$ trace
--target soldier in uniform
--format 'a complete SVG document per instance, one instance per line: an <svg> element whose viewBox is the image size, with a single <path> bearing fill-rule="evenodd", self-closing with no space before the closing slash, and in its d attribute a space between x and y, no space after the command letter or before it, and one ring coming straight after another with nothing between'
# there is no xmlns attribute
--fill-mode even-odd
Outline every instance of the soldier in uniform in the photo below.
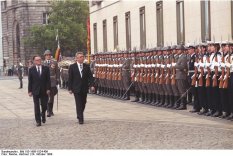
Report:
<svg viewBox="0 0 233 156"><path fill-rule="evenodd" d="M54 101L54 97L58 92L56 84L57 85L58 85L60 80L60 71L58 67L58 64L56 60L51 59L51 54L50 50L46 50L44 53L45 58L44 63L44 65L49 67L50 71L51 87L51 91L49 97L47 108L48 108L47 111L47 117L50 117L54 115L53 110Z"/></svg>
<svg viewBox="0 0 233 156"><path fill-rule="evenodd" d="M130 100L130 90L127 91L127 90L130 86L131 82L131 78L130 74L131 68L130 70L131 61L128 51L126 51L125 53L124 51L123 57L122 72L122 76L124 88L124 94L125 96L121 98L124 100Z"/></svg>
<svg viewBox="0 0 233 156"><path fill-rule="evenodd" d="M20 86L19 89L22 89L23 87L23 80L22 82L24 72L24 68L22 63L20 61L18 64L18 77L20 82Z"/></svg>
<svg viewBox="0 0 233 156"><path fill-rule="evenodd" d="M175 65L176 71L176 80L178 88L178 90L180 98L180 104L176 106L178 107L175 109L180 110L187 109L187 106L185 92L186 92L188 88L187 89L188 84L187 77L187 72L188 68L187 63L187 56L183 53L184 49L185 48L181 45L178 45L176 49L178 50L178 53L179 57Z"/></svg>

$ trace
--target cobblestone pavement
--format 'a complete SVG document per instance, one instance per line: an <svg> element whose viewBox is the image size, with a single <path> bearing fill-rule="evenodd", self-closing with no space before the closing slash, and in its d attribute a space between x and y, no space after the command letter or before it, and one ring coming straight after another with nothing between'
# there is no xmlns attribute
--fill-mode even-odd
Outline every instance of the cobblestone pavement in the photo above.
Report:
<svg viewBox="0 0 233 156"><path fill-rule="evenodd" d="M28 97L27 92L27 79L24 77L24 89L17 89L19 85L18 79L14 79L0 78L0 149L29 149L119 149L233 149L233 122L216 118L200 116L196 114L191 114L186 110L182 111L170 110L146 105L123 101L102 97L95 95L88 95L88 101L85 113L85 124L80 126L77 122L75 108L74 97L65 90L59 89L59 109L55 104L55 117L47 118L47 122L40 127L35 126L32 98Z"/></svg>

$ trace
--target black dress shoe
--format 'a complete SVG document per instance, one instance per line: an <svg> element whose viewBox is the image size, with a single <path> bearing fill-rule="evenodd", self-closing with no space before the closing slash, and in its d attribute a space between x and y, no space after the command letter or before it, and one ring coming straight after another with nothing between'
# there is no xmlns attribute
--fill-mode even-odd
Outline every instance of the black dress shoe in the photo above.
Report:
<svg viewBox="0 0 233 156"><path fill-rule="evenodd" d="M84 121L83 120L79 120L79 124L84 124Z"/></svg>
<svg viewBox="0 0 233 156"><path fill-rule="evenodd" d="M42 123L38 122L36 124L37 127L41 126L41 124Z"/></svg>
<svg viewBox="0 0 233 156"><path fill-rule="evenodd" d="M231 113L230 116L229 116L225 119L229 120L232 120L233 118L233 113Z"/></svg>
<svg viewBox="0 0 233 156"><path fill-rule="evenodd" d="M45 123L46 122L46 118L43 118L42 116L42 123Z"/></svg>
<svg viewBox="0 0 233 156"><path fill-rule="evenodd" d="M175 109L177 110L186 110L187 109L186 105L179 105L181 106Z"/></svg>
<svg viewBox="0 0 233 156"><path fill-rule="evenodd" d="M216 112L211 116L214 117L218 117L222 115L222 113L218 111Z"/></svg>
<svg viewBox="0 0 233 156"><path fill-rule="evenodd" d="M51 113L49 111L47 114L47 117L51 117Z"/></svg>
<svg viewBox="0 0 233 156"><path fill-rule="evenodd" d="M196 114L200 115L203 115L207 113L208 111L204 109L204 110L201 111Z"/></svg>
<svg viewBox="0 0 233 156"><path fill-rule="evenodd" d="M51 116L54 116L54 114L55 113L51 112Z"/></svg>
<svg viewBox="0 0 233 156"><path fill-rule="evenodd" d="M230 114L225 112L220 116L218 117L223 119L227 118Z"/></svg>
<svg viewBox="0 0 233 156"><path fill-rule="evenodd" d="M197 109L194 109L189 111L191 113L196 113L201 111Z"/></svg>

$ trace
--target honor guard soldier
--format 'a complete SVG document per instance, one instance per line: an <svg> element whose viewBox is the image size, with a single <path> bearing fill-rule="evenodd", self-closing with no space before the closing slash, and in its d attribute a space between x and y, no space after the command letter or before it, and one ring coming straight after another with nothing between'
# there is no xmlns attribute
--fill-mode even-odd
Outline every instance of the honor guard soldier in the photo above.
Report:
<svg viewBox="0 0 233 156"><path fill-rule="evenodd" d="M131 75L130 77L131 69L130 70L131 61L130 56L128 51L125 51L123 55L122 71L122 77L124 89L123 91L124 95L125 96L121 98L124 100L130 100L130 92L129 88L131 83L131 77L130 79Z"/></svg>
<svg viewBox="0 0 233 156"><path fill-rule="evenodd" d="M185 94L188 88L187 89L188 84L187 75L188 69L187 60L187 56L183 53L184 49L185 48L181 45L178 45L176 49L178 50L178 53L179 57L175 65L176 73L176 81L180 98L180 104L176 105L176 109L179 110L187 109L186 97Z"/></svg>
<svg viewBox="0 0 233 156"><path fill-rule="evenodd" d="M23 81L22 81L24 73L24 67L22 63L20 61L18 64L18 77L20 82L20 86L19 89L22 89L23 87Z"/></svg>
<svg viewBox="0 0 233 156"><path fill-rule="evenodd" d="M54 115L53 110L54 101L54 97L58 92L57 86L55 85L58 85L60 80L60 70L59 70L57 61L52 59L51 57L51 53L50 50L46 50L44 53L45 58L44 63L44 65L49 67L50 71L51 87L51 89L48 102L47 107L47 117L53 116Z"/></svg>

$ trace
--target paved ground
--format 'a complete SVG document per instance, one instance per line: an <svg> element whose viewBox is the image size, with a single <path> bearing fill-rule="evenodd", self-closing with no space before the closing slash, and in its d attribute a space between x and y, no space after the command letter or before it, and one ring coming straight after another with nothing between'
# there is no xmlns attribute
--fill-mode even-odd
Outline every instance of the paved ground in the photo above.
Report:
<svg viewBox="0 0 233 156"><path fill-rule="evenodd" d="M233 149L233 122L211 117L205 117L190 113L186 110L182 111L171 110L145 105L106 98L94 95L88 95L88 101L85 114L85 125L80 125L77 123L75 110L74 97L65 90L59 90L59 110L57 111L55 106L55 117L47 118L47 122L40 127L35 126L32 98L28 97L27 92L27 81L25 77L24 82L24 89L17 89L19 85L18 79L0 77L0 149L29 149L119 149Z"/></svg>

